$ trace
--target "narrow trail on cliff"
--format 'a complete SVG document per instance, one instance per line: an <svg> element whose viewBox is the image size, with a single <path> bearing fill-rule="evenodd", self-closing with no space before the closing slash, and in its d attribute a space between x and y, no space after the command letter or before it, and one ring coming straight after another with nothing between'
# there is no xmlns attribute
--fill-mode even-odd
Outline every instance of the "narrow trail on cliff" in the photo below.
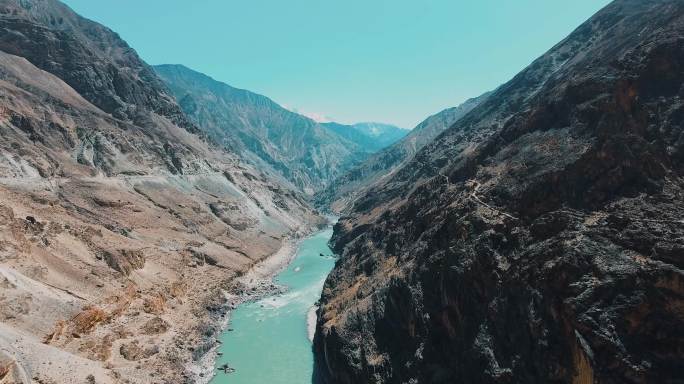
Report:
<svg viewBox="0 0 684 384"><path fill-rule="evenodd" d="M518 218L508 213L502 211L490 205L482 200L478 195L481 185L477 180L472 179L465 182L466 186L473 189L468 196L470 199L483 206L498 214L509 218L515 220L519 220ZM448 176L440 172L439 175L441 177L445 180L447 187L449 188L453 185L450 180Z"/></svg>

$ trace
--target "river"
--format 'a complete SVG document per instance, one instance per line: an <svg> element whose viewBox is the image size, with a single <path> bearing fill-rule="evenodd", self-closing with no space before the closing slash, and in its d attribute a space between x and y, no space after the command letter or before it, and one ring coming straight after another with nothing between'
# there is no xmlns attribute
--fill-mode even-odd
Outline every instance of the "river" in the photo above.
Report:
<svg viewBox="0 0 684 384"><path fill-rule="evenodd" d="M218 371L211 384L310 384L312 380L313 366L313 356L307 328L307 315L319 298L325 280L335 263L332 253L327 244L333 232L329 229L318 233L302 241L298 248L296 256L292 263L274 279L277 284L287 286L288 290L284 294L266 297L258 301L241 305L232 313L229 328L221 337L222 344L219 350L222 354L217 360L217 367L227 364L237 371L228 374Z"/></svg>

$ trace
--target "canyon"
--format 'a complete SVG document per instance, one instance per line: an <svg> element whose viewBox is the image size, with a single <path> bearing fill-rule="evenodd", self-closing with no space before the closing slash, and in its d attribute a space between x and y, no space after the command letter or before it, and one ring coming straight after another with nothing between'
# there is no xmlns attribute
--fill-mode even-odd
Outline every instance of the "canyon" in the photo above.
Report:
<svg viewBox="0 0 684 384"><path fill-rule="evenodd" d="M311 119L288 110L266 97L244 90L237 89L180 65L161 65L154 68L168 86L189 118L218 143L251 164L277 178L282 178L286 182L310 195L324 188L348 169L361 162L372 153L400 139L406 131L390 125L357 124L352 126L335 123L319 123ZM377 129L377 135L373 135L372 128L376 126L384 130ZM379 137L388 139L377 145Z"/></svg>
<svg viewBox="0 0 684 384"><path fill-rule="evenodd" d="M322 384L391 383L682 383L684 374L684 4L679 0L615 0L505 84L431 116L409 131L390 124L318 121L283 106L264 95L237 88L180 64L148 65L114 30L82 17L58 0L0 0L0 384L177 383L300 381ZM274 355L280 363L263 367Z"/></svg>
<svg viewBox="0 0 684 384"><path fill-rule="evenodd" d="M327 223L308 203L301 192L266 175L210 142L206 134L189 120L153 70L115 33L77 15L58 1L6 1L0 2L0 133L0 216L0 379L3 383L164 382L193 382L202 379L197 363L213 345L228 306L222 292L235 290L234 281L258 262L279 250L286 240L303 236Z"/></svg>
<svg viewBox="0 0 684 384"><path fill-rule="evenodd" d="M230 87L181 66L150 67L114 31L80 16L56 0L1 0L0 9L0 217L0 383L39 383L205 382L214 374L213 364L205 360L216 347L228 314L240 299L228 300L246 289L240 277L291 248L291 244L327 225L328 220L312 207L308 196L328 183L336 175L379 148L373 144L375 132L394 132L390 126L327 126L287 110L263 96ZM250 287L256 294L267 293L274 287L265 280Z"/></svg>
<svg viewBox="0 0 684 384"><path fill-rule="evenodd" d="M315 194L314 199L316 205L336 213L345 213L349 211L356 200L366 195L376 185L389 178L410 160L418 151L487 98L490 92L466 101L457 107L449 108L429 117L414 128L410 133L388 146L381 149L336 178L325 188Z"/></svg>

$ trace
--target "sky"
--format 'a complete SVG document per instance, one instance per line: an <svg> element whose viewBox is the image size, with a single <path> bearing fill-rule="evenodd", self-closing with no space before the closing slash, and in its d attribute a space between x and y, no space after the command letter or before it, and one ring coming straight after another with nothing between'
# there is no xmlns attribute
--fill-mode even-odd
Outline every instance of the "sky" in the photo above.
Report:
<svg viewBox="0 0 684 384"><path fill-rule="evenodd" d="M389 123L411 129L426 117L497 87L510 79L610 1L603 0L388 0L63 0L81 15L104 24L118 33L150 64L182 64L233 86L266 95L285 107L319 119L348 123L372 121Z"/></svg>

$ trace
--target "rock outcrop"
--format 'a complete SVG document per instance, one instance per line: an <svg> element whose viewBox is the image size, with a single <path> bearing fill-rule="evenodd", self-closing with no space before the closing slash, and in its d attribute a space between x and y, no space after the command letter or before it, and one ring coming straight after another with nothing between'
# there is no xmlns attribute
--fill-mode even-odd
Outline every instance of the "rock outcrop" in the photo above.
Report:
<svg viewBox="0 0 684 384"><path fill-rule="evenodd" d="M410 162L355 203L352 212L336 225L333 243L341 258L324 287L315 341L317 373L323 383L678 383L684 381L684 135L684 3L674 0L618 0L611 3L424 148Z"/></svg>

